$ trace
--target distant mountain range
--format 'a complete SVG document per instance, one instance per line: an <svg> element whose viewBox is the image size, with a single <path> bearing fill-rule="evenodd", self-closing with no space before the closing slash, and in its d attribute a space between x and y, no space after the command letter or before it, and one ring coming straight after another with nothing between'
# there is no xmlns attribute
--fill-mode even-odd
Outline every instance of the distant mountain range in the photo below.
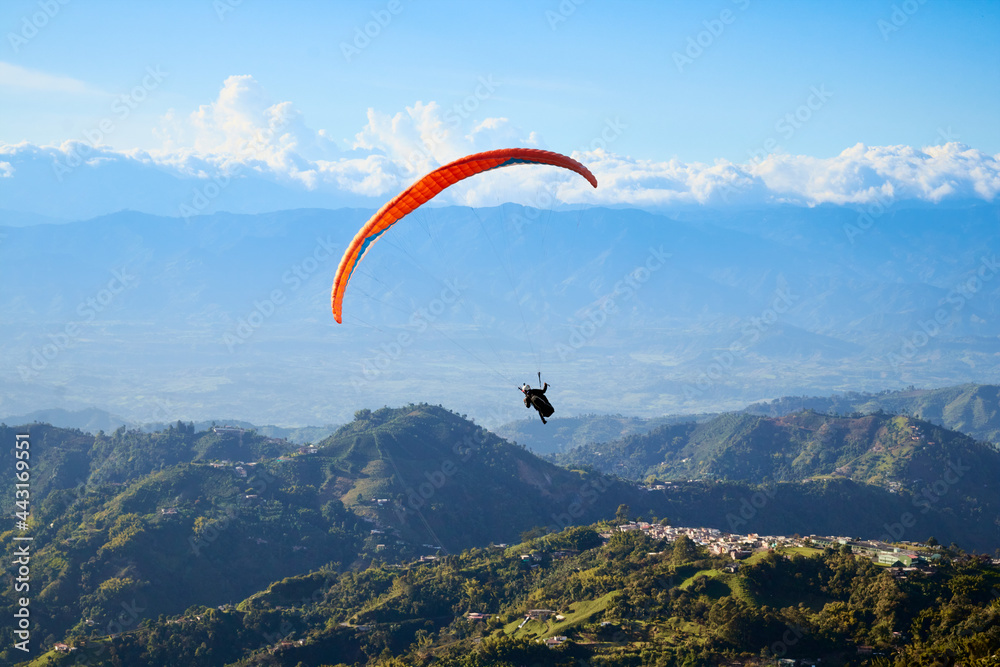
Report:
<svg viewBox="0 0 1000 667"><path fill-rule="evenodd" d="M877 393L851 392L822 397L785 397L768 402L750 404L743 412L776 417L808 409L827 414L869 414L880 411L892 414L907 414L964 433L976 439L991 442L1000 448L1000 386L966 384L957 386L926 390L911 388L895 391L885 390ZM632 435L646 433L662 425L709 421L718 414L676 415L651 419L606 415L587 415L553 420L544 427L537 419L529 418L507 423L494 430L509 440L521 442L540 455L564 452L581 445L613 441Z"/></svg>
<svg viewBox="0 0 1000 667"><path fill-rule="evenodd" d="M1000 386L965 384L957 386L934 389L909 389L898 391L885 391L875 394L851 392L827 397L786 397L748 406L745 412L770 416L780 416L805 409L831 414L870 413L880 410L893 414L906 414L959 431L979 440L988 441L1000 447Z"/></svg>
<svg viewBox="0 0 1000 667"><path fill-rule="evenodd" d="M823 397L785 397L768 402L751 404L743 411L768 416L779 416L807 409L829 414L873 413L880 410L892 414L907 414L1000 446L1000 386L967 384L930 390L907 389L874 393L852 392ZM558 418L543 426L533 413L530 417L495 426L493 432L509 441L522 444L537 454L555 454L586 444L613 441L630 435L648 432L662 425L709 421L718 414L681 415L647 418L594 414ZM78 429L91 433L110 432L121 426L152 432L168 428L170 422L135 423L94 407L75 411L56 409L39 410L26 414L0 417L0 422L12 424L46 423L63 428ZM288 427L261 425L234 419L212 419L194 422L195 430L202 431L216 425L231 425L254 430L265 436L284 439L300 444L320 441L336 431L337 425Z"/></svg>
<svg viewBox="0 0 1000 667"><path fill-rule="evenodd" d="M515 386L544 374L558 418L596 413L643 417L729 410L781 396L999 382L1000 280L995 280L1000 207L991 204L934 206L899 204L876 215L851 207L679 210L657 215L632 209L429 208L412 215L377 242L351 280L341 326L329 314L329 289L339 257L370 209L298 210L255 215L221 213L184 219L159 217L128 211L79 222L3 227L0 257L3 356L0 413L25 415L49 405L74 412L96 404L132 423L207 420L216 415L278 425L346 423L355 409L416 401L452 405L492 428L524 415Z"/></svg>
<svg viewBox="0 0 1000 667"><path fill-rule="evenodd" d="M23 415L12 415L0 418L0 422L12 425L30 424L36 422L48 424L62 428L77 429L93 434L103 431L111 432L123 426L148 432L162 431L172 425L166 422L138 423L113 415L103 410L93 408L71 411L54 408L43 410L39 410ZM232 426L247 429L252 429L264 436L285 439L291 442L301 444L318 441L326 437L336 429L335 425L287 428L270 425L257 425L241 420L218 419L191 423L196 431L205 431L214 426Z"/></svg>
<svg viewBox="0 0 1000 667"><path fill-rule="evenodd" d="M765 417L744 413L726 413L706 422L665 425L643 434L633 435L612 442L584 445L555 456L560 465L586 468L650 483L705 480L762 484L825 484L831 480L851 480L867 493L876 487L910 500L910 517L940 509L949 516L952 529L965 522L979 523L977 544L1000 544L1000 451L994 446L919 419L878 413L866 416L836 417L807 410L779 417ZM857 526L864 520L852 512Z"/></svg>

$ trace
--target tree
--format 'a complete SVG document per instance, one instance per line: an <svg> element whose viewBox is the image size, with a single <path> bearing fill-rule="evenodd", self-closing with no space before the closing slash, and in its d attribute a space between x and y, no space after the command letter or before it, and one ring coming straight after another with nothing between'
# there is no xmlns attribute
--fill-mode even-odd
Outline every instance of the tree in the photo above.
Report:
<svg viewBox="0 0 1000 667"><path fill-rule="evenodd" d="M618 506L616 513L616 521L618 525L629 523L630 520L631 510L629 505L623 503Z"/></svg>
<svg viewBox="0 0 1000 667"><path fill-rule="evenodd" d="M935 547L939 545L939 542L935 537L931 536L926 540L925 544L930 547Z"/></svg>
<svg viewBox="0 0 1000 667"><path fill-rule="evenodd" d="M681 535L675 540L672 557L674 563L681 564L695 560L698 555L695 543L686 535Z"/></svg>

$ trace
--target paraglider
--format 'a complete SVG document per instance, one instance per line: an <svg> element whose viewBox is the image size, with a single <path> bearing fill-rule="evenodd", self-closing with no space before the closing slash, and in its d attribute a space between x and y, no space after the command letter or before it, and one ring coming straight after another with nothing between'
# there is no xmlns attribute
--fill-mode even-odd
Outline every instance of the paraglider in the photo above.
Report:
<svg viewBox="0 0 1000 667"><path fill-rule="evenodd" d="M554 408L545 396L545 393L548 387L547 381L540 389L533 389L526 383L522 385L521 390L524 395L524 404L526 408L534 407L539 413L542 423L546 424L546 418L551 416L554 412Z"/></svg>
<svg viewBox="0 0 1000 667"><path fill-rule="evenodd" d="M468 177L493 169L522 164L540 164L556 166L576 172L589 181L593 187L597 187L596 177L582 164L562 154L537 149L511 148L473 154L456 160L429 173L391 200L372 216L356 235L348 247L339 264L332 288L331 305L335 320L341 324L343 301L347 285L356 267L378 237L398 221L434 197L446 188Z"/></svg>

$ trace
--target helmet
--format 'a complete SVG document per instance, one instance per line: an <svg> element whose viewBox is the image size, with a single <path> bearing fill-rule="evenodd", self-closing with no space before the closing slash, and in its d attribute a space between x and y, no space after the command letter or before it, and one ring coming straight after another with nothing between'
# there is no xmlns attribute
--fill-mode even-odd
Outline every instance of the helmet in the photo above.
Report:
<svg viewBox="0 0 1000 667"><path fill-rule="evenodd" d="M530 386L526 383L522 385L521 390L522 392L527 393L527 392L530 388Z"/></svg>

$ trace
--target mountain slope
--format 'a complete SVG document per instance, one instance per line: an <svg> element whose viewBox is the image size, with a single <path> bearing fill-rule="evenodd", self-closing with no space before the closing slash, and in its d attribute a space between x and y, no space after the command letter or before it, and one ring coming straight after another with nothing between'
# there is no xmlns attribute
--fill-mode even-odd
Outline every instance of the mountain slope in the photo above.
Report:
<svg viewBox="0 0 1000 667"><path fill-rule="evenodd" d="M937 529L927 524L921 530L947 530L949 534L964 535L964 544L989 551L1000 546L1000 450L964 435L912 417L877 414L860 417L838 417L806 411L773 418L743 413L728 413L702 424L670 426L609 443L586 445L556 456L561 465L586 465L634 479L686 480L700 479L759 484L789 483L780 488L802 488L794 493L812 495L811 485L820 484L834 496L819 503L817 498L802 505L817 509L804 524L800 521L805 514L784 517L768 528L835 522L845 515L858 531L871 530L882 522L868 523L871 517L880 517L885 526L894 525L904 513L937 523ZM837 480L851 480L855 487L828 484ZM860 505L852 504L849 497L870 496ZM775 505L769 500L768 519L774 519ZM866 503L871 511L867 514L859 508ZM668 516L676 516L676 510L668 510ZM791 497L786 506L795 506Z"/></svg>
<svg viewBox="0 0 1000 667"><path fill-rule="evenodd" d="M566 470L549 463L444 409L423 404L396 410L361 411L351 423L320 443L320 456L331 461L330 472L322 490L332 488L347 506L421 541L432 541L450 551L478 544L514 541L522 531L533 525L547 526L574 505L573 523L613 515L618 504L640 496L634 487L590 473ZM371 498L383 498L389 502L372 505Z"/></svg>
<svg viewBox="0 0 1000 667"><path fill-rule="evenodd" d="M426 207L390 230L367 255L348 290L344 326L334 326L327 301L338 259L371 210L295 210L256 215L213 214L180 220L125 211L76 223L3 228L0 261L3 355L0 366L10 379L0 389L5 414L29 414L40 405L79 409L96 403L131 423L162 422L169 414L202 420L218 415L274 424L344 423L356 407L420 401L449 404L494 426L526 416L511 388L542 370L551 383L556 422L566 416L606 411L645 417L735 409L764 398L808 392L997 380L996 348L1000 281L992 279L972 293L966 285L1000 248L996 205L929 210L895 209L853 243L844 236L844 226L857 223L858 210L844 206L757 211L736 209L658 215L627 209L536 210L511 205L494 208ZM941 308L940 331L915 350L903 349L902 340L917 341Z"/></svg>
<svg viewBox="0 0 1000 667"><path fill-rule="evenodd" d="M898 391L884 391L876 394L852 392L828 397L784 397L767 402L754 403L746 408L746 412L774 417L806 409L811 409L828 414L871 413L880 410L893 413L905 413L926 421L940 424L950 429L965 433L977 439L991 442L1000 446L1000 386L970 384L934 389L910 389Z"/></svg>
<svg viewBox="0 0 1000 667"><path fill-rule="evenodd" d="M856 664L856 645L867 645L912 664L930 664L946 651L961 664L985 664L1000 635L991 588L1000 583L1000 569L988 559L967 559L953 549L921 550L936 566L896 574L844 548L811 549L798 540L784 540L773 550L762 546L749 558L735 565L728 555L714 556L685 535L669 541L639 530L615 533L605 542L598 533L612 528L606 524L583 527L502 549L475 549L429 563L405 563L393 568L375 567L339 574L322 570L278 581L234 606L218 609L195 607L179 618L161 619L127 631L113 641L93 641L79 652L92 665L268 665L291 667L298 665L491 667L509 665L627 664L762 665L783 657L837 665ZM749 537L748 546L762 543Z"/></svg>

